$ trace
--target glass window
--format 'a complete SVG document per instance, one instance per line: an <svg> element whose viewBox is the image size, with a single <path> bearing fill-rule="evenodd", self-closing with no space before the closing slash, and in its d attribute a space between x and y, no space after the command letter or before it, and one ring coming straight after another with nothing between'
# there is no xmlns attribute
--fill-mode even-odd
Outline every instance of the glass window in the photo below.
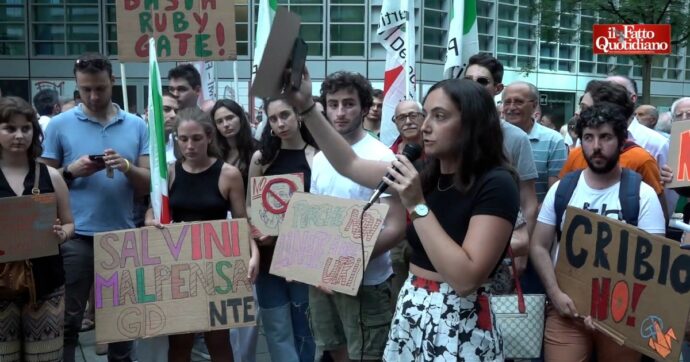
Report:
<svg viewBox="0 0 690 362"><path fill-rule="evenodd" d="M0 55L9 56L22 56L26 55L26 9L22 1L5 1L0 4Z"/></svg>
<svg viewBox="0 0 690 362"><path fill-rule="evenodd" d="M493 38L492 36L484 35L479 35L479 47L480 51L485 52L493 52L494 47L493 46Z"/></svg>
<svg viewBox="0 0 690 362"><path fill-rule="evenodd" d="M524 39L531 39L529 40L535 39L534 30L534 26L530 25L523 24L519 24L518 27L518 37Z"/></svg>
<svg viewBox="0 0 690 362"><path fill-rule="evenodd" d="M575 61L565 61L561 60L558 64L558 70L561 71L571 72L574 68Z"/></svg>
<svg viewBox="0 0 690 362"><path fill-rule="evenodd" d="M518 54L521 55L532 55L533 53L534 42L532 41L518 41L517 50Z"/></svg>
<svg viewBox="0 0 690 362"><path fill-rule="evenodd" d="M521 7L519 10L519 21L529 23L531 23L534 17L534 14L531 7Z"/></svg>
<svg viewBox="0 0 690 362"><path fill-rule="evenodd" d="M446 12L433 11L428 9L424 9L424 26L443 28L447 27L448 25L445 20L446 16Z"/></svg>
<svg viewBox="0 0 690 362"><path fill-rule="evenodd" d="M497 58L504 66L505 67L515 67L515 56L506 54L499 54L498 53Z"/></svg>
<svg viewBox="0 0 690 362"><path fill-rule="evenodd" d="M491 33L492 29L493 19L491 19L477 18L478 31L480 34L484 34Z"/></svg>
<svg viewBox="0 0 690 362"><path fill-rule="evenodd" d="M579 67L579 71L583 73L592 73L594 65L593 63L585 62L580 62Z"/></svg>
<svg viewBox="0 0 690 362"><path fill-rule="evenodd" d="M441 45L445 43L446 39L446 35L447 31L439 29L435 29L429 28L430 29L425 29L424 34L424 43L434 45Z"/></svg>
<svg viewBox="0 0 690 362"><path fill-rule="evenodd" d="M99 0L31 0L31 6L33 23L32 28L32 49L34 55L59 56L67 56L78 55L84 52L100 52L100 38L101 28L108 35L107 24L115 20L106 18L106 27L102 28Z"/></svg>
<svg viewBox="0 0 690 362"><path fill-rule="evenodd" d="M539 63L539 67L540 69L549 70L556 70L556 60L552 59L541 58Z"/></svg>
<svg viewBox="0 0 690 362"><path fill-rule="evenodd" d="M335 24L330 26L331 36L332 41L364 41L364 27L361 25L355 25Z"/></svg>
<svg viewBox="0 0 690 362"><path fill-rule="evenodd" d="M301 17L301 22L321 22L323 17L322 8L318 6L291 6L290 10ZM347 14L349 12L346 10L343 11ZM336 8L342 8L340 7L333 7Z"/></svg>
<svg viewBox="0 0 690 362"><path fill-rule="evenodd" d="M499 4L499 7L498 18L502 20L515 20L516 7L507 5Z"/></svg>
<svg viewBox="0 0 690 362"><path fill-rule="evenodd" d="M477 4L477 16L482 17L493 17L492 14L492 10L494 6L494 2L484 1L478 1Z"/></svg>
<svg viewBox="0 0 690 362"><path fill-rule="evenodd" d="M329 7L330 22L329 31L330 43L329 52L331 56L350 56L365 57L365 52L366 30L365 19L366 11L364 5L337 5ZM321 16L321 11L319 7L319 16Z"/></svg>
<svg viewBox="0 0 690 362"><path fill-rule="evenodd" d="M498 52L509 53L514 53L514 47L515 43L512 39L498 38L497 46L497 50Z"/></svg>
<svg viewBox="0 0 690 362"><path fill-rule="evenodd" d="M445 55L448 38L448 32L449 21L448 16L452 2L448 1L440 2L430 7L428 2L422 2L424 6L422 10L424 15L423 24L423 44L422 59L433 61L439 63L445 59ZM440 8L437 6L444 6Z"/></svg>
<svg viewBox="0 0 690 362"><path fill-rule="evenodd" d="M364 43L330 43L330 52L332 55L343 56L363 56L364 52Z"/></svg>
<svg viewBox="0 0 690 362"><path fill-rule="evenodd" d="M445 59L446 54L446 50L445 48L429 46L424 46L423 51L423 55L424 59L435 60L441 61Z"/></svg>
<svg viewBox="0 0 690 362"><path fill-rule="evenodd" d="M497 35L501 36L512 37L514 36L515 27L515 23L511 22L501 21L499 19L498 24L498 28Z"/></svg>
<svg viewBox="0 0 690 362"><path fill-rule="evenodd" d="M517 61L517 67L521 68L522 69L527 69L532 68L534 67L535 59L534 57L522 57L518 56Z"/></svg>

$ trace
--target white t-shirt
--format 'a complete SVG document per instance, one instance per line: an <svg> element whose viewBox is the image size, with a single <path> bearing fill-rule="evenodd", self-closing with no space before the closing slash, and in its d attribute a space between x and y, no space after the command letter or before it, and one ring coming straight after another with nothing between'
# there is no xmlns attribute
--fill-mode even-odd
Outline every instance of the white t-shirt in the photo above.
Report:
<svg viewBox="0 0 690 362"><path fill-rule="evenodd" d="M656 160L659 168L667 164L667 159L669 148L669 140L655 131L639 123L636 117L635 117L628 127L629 134L632 136L634 142L649 152Z"/></svg>
<svg viewBox="0 0 690 362"><path fill-rule="evenodd" d="M374 190L358 184L338 173L322 153L320 152L314 156L311 172L311 180L310 193L356 200L369 200ZM367 133L363 139L352 145L353 151L360 157L366 159L392 162L395 158L393 152L382 143ZM387 251L381 255L369 261L363 277L362 285L377 285L383 283L393 274L392 265L389 252Z"/></svg>
<svg viewBox="0 0 690 362"><path fill-rule="evenodd" d="M568 205L594 212L600 215L623 221L619 196L620 182L603 189L593 189L586 183L585 172L582 172ZM649 233L656 234L665 234L665 218L657 194L650 186L643 182L640 185L640 201L637 227ZM556 225L556 217L554 208L555 194L560 180L549 189L546 195L537 220L545 224ZM552 257L555 266L558 253L559 242L555 242L552 248ZM562 223L565 223L565 215L562 215Z"/></svg>

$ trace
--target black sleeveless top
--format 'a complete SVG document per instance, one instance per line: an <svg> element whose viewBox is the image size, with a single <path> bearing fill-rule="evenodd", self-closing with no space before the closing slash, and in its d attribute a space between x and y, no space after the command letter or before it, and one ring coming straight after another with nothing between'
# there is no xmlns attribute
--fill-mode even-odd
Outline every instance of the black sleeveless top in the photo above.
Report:
<svg viewBox="0 0 690 362"><path fill-rule="evenodd" d="M37 298L47 295L65 283L63 261L61 253L57 255L31 259L32 265L32 269L35 279ZM46 165L40 164L39 188L41 194L54 193L53 185ZM35 165L34 161L30 161L29 171L24 180L24 189L22 196L30 195L34 184ZM0 198L13 197L17 196L12 189L1 169L0 172Z"/></svg>
<svg viewBox="0 0 690 362"><path fill-rule="evenodd" d="M185 171L180 161L175 163L175 178L170 189L169 199L172 218L174 222L190 222L195 221L218 220L226 219L229 208L229 201L223 197L219 189L219 180L224 161L219 158L214 164L207 169L201 172L192 174Z"/></svg>
<svg viewBox="0 0 690 362"><path fill-rule="evenodd" d="M265 176L277 175L295 173L303 173L305 183L304 188L305 192L310 192L311 170L306 158L305 150L306 146L300 150L280 149L277 156L264 173ZM259 246L260 252L260 272L268 273L275 247L275 245L269 245L267 246Z"/></svg>

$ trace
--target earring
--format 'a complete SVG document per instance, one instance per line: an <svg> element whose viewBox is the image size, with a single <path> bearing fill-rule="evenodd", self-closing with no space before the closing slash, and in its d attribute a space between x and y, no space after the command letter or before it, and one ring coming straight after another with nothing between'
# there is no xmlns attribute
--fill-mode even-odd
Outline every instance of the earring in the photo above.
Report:
<svg viewBox="0 0 690 362"><path fill-rule="evenodd" d="M271 128L270 132L270 136L275 137L273 130Z"/></svg>
<svg viewBox="0 0 690 362"><path fill-rule="evenodd" d="M298 120L298 128L301 129L302 125L302 121L300 120Z"/></svg>

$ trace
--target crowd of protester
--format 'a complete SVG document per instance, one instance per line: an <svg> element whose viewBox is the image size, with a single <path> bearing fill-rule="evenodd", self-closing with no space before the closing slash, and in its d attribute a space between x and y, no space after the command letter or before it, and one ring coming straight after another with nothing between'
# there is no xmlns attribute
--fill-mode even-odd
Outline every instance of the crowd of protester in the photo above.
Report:
<svg viewBox="0 0 690 362"><path fill-rule="evenodd" d="M393 119L382 119L383 94L358 72L338 71L327 76L316 91L306 70L300 88L264 101L259 125L237 101L224 99L199 105L201 77L193 65L181 64L170 70L163 105L171 214L174 222L243 218L249 215L248 183L251 177L302 172L306 193L367 201L382 178L389 188L380 201L390 207L355 297L269 274L276 238L253 233L248 278L255 286L256 307L272 361L504 361L502 336L489 305L491 295L512 293L515 277L525 292L547 295L542 361L638 361L648 358L595 330L591 322L557 283L553 253L564 217L558 201L561 182L573 182L567 204L627 222L620 198L624 178L637 183L639 208L634 227L682 242L690 242L688 234L668 226L671 218L690 219L689 188L669 189L672 172L667 164L671 123L690 119L690 97L676 99L669 112L659 113L654 105L638 104L637 82L620 74L589 82L572 118L542 112L538 87L523 80L503 84L503 65L490 54L475 54L460 79L443 80L431 86L421 103L409 99L396 105ZM114 79L110 62L100 54L84 54L73 65L79 95L73 100L60 99L56 90L39 90L31 104L17 97L0 98L0 198L31 194L33 189L57 195L57 219L53 228L61 242L59 255L30 260L36 280L36 296L7 294L0 287L0 361L74 361L81 331L94 325L88 301L92 291L94 270L93 249L94 233L149 225L162 227L149 208L149 141L146 120L121 109L111 98ZM109 361L190 361L193 352L216 361L255 361L258 327L174 335L102 345ZM393 122L401 135L390 148L378 141L382 122ZM423 146L421 159L411 163L402 152L409 143Z"/></svg>

